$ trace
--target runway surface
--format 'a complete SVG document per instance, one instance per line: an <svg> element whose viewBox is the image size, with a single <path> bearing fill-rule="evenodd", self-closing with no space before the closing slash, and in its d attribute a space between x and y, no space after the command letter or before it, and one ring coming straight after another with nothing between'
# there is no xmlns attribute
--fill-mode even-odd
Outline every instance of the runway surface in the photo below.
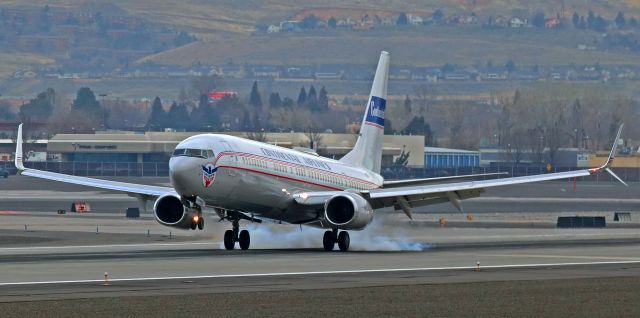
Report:
<svg viewBox="0 0 640 318"><path fill-rule="evenodd" d="M385 316L387 307L407 316L424 316L423 309L428 306L441 316L463 316L467 313L483 313L494 316L517 315L519 309L501 301L522 294L512 302L539 310L553 316L546 306L573 287L577 301L587 301L585 307L572 313L597 313L597 308L587 306L596 294L593 286L600 286L602 297L611 297L621 311L637 300L631 291L640 287L640 199L637 185L626 188L613 183L582 183L574 193L570 182L552 182L517 188L492 189L483 197L465 202L465 211L473 212L474 218L469 220L466 213L446 213L453 208L443 205L416 211L416 220L410 221L401 213L386 211L378 215L371 227L362 232L351 232L351 252L323 252L320 230L289 225L241 223L252 232L252 248L247 251L227 251L221 248L222 233L230 226L209 215L204 231L185 231L161 226L148 214L137 220L124 219L123 208L136 205L136 201L116 194L73 186L35 182L13 177L0 182L0 310L16 316L28 315L48 307L53 315L128 315L134 310L145 312L139 316L202 314L224 307L221 316L278 316L283 313L310 316L359 306L355 315ZM603 229L557 229L554 224L558 215L605 215L609 226ZM60 206L65 209L74 200L90 201L94 209L91 213L58 215L54 211ZM612 222L613 211L632 212L632 222ZM478 304L469 291L492 291L482 295L487 304ZM122 181L163 184L163 179L128 179ZM271 302L286 304L290 310L275 310ZM469 300L443 298L445 295L466 295ZM435 297L439 302L426 304L420 297ZM440 226L440 217L446 218L446 225ZM386 308L379 308L383 302L391 302ZM108 286L103 286L107 272ZM477 308L464 312L460 308ZM179 312L176 307L190 309Z"/></svg>

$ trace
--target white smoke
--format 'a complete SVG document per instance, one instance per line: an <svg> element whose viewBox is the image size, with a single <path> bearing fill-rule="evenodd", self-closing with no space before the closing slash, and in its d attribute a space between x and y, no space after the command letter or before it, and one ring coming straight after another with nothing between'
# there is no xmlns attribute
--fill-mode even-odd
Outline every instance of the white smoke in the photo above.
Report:
<svg viewBox="0 0 640 318"><path fill-rule="evenodd" d="M322 239L325 230L304 226L284 224L249 224L244 228L250 231L251 237L251 249L281 249L312 248L322 248ZM406 236L406 229L391 225L386 225L382 218L377 217L365 230L359 231L349 231L350 237L350 251L422 251L430 248L432 244L426 244L412 240ZM224 249L222 241L219 248Z"/></svg>

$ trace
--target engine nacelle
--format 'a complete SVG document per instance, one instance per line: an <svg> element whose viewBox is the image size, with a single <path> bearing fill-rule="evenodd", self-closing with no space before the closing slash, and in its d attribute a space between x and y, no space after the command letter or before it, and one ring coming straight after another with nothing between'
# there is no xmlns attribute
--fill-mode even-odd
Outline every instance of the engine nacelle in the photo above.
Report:
<svg viewBox="0 0 640 318"><path fill-rule="evenodd" d="M157 221L163 225L183 229L190 229L194 217L198 215L197 211L186 206L182 202L179 196L168 194L158 198L154 205L154 213Z"/></svg>
<svg viewBox="0 0 640 318"><path fill-rule="evenodd" d="M325 204L325 220L336 228L346 230L360 230L367 226L373 219L373 210L368 201L358 194L345 191L330 198Z"/></svg>

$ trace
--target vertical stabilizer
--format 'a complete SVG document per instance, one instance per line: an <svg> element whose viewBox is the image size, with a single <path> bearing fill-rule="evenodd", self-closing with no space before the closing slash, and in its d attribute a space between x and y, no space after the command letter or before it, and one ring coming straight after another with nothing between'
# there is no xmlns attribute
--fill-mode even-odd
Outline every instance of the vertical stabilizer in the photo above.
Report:
<svg viewBox="0 0 640 318"><path fill-rule="evenodd" d="M18 131L16 141L16 142L15 165L18 170L24 170L25 168L23 164L23 151L22 149L23 145L22 128L23 124L21 123L18 128Z"/></svg>
<svg viewBox="0 0 640 318"><path fill-rule="evenodd" d="M362 167L380 174L381 165L382 147L384 132L384 115L386 107L388 73L390 56L388 52L383 51L381 53L368 102L360 130L359 136L353 149L343 157L340 161L351 166Z"/></svg>

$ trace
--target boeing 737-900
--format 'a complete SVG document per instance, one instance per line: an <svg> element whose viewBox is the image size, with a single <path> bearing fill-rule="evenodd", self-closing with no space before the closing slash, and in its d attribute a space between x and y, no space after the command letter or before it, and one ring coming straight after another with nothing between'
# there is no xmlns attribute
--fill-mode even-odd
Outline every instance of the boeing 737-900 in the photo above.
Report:
<svg viewBox="0 0 640 318"><path fill-rule="evenodd" d="M23 165L22 138L22 123L18 130L15 164L21 175L122 192L137 198L144 210L148 200L154 200L153 211L159 224L182 229L204 229L203 212L212 211L222 220L231 221L232 227L224 233L224 247L232 250L237 242L242 250L249 248L250 236L248 230L240 231L239 224L241 220L260 222L265 219L326 229L323 239L324 250L332 251L337 243L341 251L347 251L351 242L348 230L363 230L372 220L376 209L391 207L403 211L410 219L414 208L448 201L461 211L461 200L479 196L486 188L586 176L605 170L613 175L610 169L622 128L620 127L608 159L604 165L596 168L529 176L470 181L452 180L456 177L386 181L380 176L385 112L387 100L387 83L390 54L382 51L379 61L357 141L353 149L340 160L334 160L313 154L223 134L200 134L188 138L178 144L169 161L171 187L150 186L68 175L27 168Z"/></svg>

